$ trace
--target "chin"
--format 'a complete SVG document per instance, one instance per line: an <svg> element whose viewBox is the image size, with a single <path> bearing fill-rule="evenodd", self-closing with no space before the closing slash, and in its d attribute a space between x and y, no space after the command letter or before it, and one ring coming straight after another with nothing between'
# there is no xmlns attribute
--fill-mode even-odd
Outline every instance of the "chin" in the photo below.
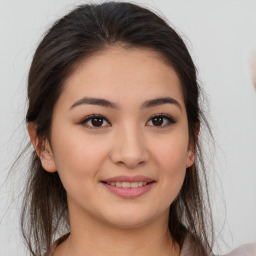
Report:
<svg viewBox="0 0 256 256"><path fill-rule="evenodd" d="M162 214L160 214L154 211L156 210L145 209L144 211L137 209L131 210L133 209L126 208L130 210L115 211L115 213L119 213L113 215L113 212L108 215L104 216L105 220L109 224L118 228L139 228L147 225L157 219Z"/></svg>
<svg viewBox="0 0 256 256"><path fill-rule="evenodd" d="M147 225L147 224L151 222L144 219L139 219L135 220L130 218L128 219L121 219L109 222L112 226L120 229L127 229L140 228Z"/></svg>

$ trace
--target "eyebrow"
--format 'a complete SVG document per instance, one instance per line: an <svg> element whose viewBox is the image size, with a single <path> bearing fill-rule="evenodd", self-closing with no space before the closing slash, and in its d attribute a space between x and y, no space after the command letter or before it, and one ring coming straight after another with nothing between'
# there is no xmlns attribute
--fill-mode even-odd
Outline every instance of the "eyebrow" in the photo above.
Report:
<svg viewBox="0 0 256 256"><path fill-rule="evenodd" d="M115 109L119 109L118 103L117 105L116 103L106 100L107 99L97 98L83 97L83 98L74 103L70 108L71 109L77 106L84 105L82 104L96 105L111 108Z"/></svg>
<svg viewBox="0 0 256 256"><path fill-rule="evenodd" d="M120 109L120 107L118 104L105 99L99 98L83 97L83 98L74 103L70 108L71 109L73 109L75 107L86 104L100 106L115 109ZM162 98L158 98L150 100L145 101L141 106L141 109L157 106L165 104L171 104L175 105L182 111L181 105L180 105L178 101L170 97L160 97Z"/></svg>
<svg viewBox="0 0 256 256"><path fill-rule="evenodd" d="M161 97L163 98L158 98L150 100L145 101L142 105L141 107L142 109L150 107L158 106L164 104L172 104L176 105L182 112L182 110L181 106L178 101L170 97Z"/></svg>

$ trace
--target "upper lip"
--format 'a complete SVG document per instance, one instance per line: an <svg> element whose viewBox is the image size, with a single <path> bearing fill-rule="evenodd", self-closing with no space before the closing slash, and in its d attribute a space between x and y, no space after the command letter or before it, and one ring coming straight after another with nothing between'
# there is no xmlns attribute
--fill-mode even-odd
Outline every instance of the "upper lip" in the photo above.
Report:
<svg viewBox="0 0 256 256"><path fill-rule="evenodd" d="M140 175L132 176L127 176L121 175L123 176L117 176L102 180L104 182L110 183L111 182L151 182L156 181L148 177Z"/></svg>

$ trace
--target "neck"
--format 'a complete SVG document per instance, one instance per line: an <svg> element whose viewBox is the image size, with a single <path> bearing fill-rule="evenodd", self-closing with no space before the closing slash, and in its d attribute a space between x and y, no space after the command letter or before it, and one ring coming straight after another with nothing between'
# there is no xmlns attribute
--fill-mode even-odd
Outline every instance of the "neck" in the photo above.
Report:
<svg viewBox="0 0 256 256"><path fill-rule="evenodd" d="M179 247L177 243L173 241L173 240L168 229L168 212L161 217L147 224L132 228L122 227L118 227L105 223L99 222L89 215L84 218L80 218L76 213L75 217L70 211L70 222L71 232L70 236L61 246L57 247L55 256L63 255L61 256L81 256L98 255L111 256L115 255L130 256L179 256Z"/></svg>

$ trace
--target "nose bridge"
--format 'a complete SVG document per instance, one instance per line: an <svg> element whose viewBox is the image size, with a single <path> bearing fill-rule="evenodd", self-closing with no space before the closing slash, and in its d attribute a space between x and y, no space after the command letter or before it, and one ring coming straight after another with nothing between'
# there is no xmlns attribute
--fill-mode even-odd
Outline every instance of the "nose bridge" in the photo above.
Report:
<svg viewBox="0 0 256 256"><path fill-rule="evenodd" d="M134 168L138 165L148 160L148 155L145 138L144 139L143 132L139 126L135 123L128 122L124 122L117 130L115 140L113 141L113 145L111 157L113 162L117 164L121 164L125 165L129 168Z"/></svg>

